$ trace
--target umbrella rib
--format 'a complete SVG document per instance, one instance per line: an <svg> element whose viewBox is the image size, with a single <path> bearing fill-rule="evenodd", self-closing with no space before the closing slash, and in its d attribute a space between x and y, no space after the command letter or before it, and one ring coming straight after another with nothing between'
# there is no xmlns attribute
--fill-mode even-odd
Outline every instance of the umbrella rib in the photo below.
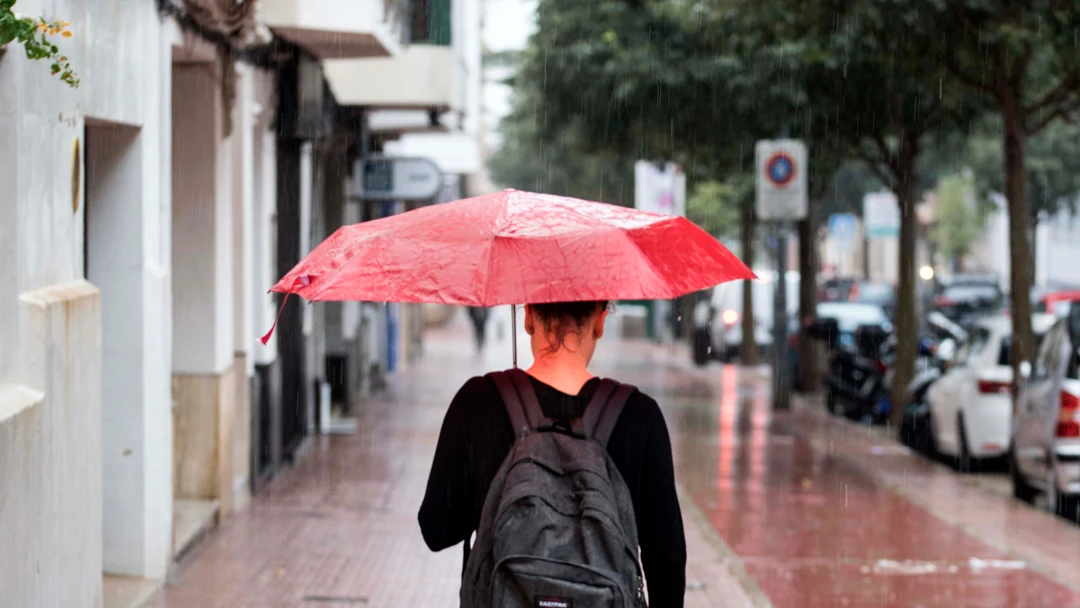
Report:
<svg viewBox="0 0 1080 608"><path fill-rule="evenodd" d="M492 264L494 253L495 245L499 237L494 231L492 231L491 238L487 255L486 268L487 277L484 283L483 293L479 304L485 307L488 303L488 295L490 291L490 285L493 273Z"/></svg>
<svg viewBox="0 0 1080 608"><path fill-rule="evenodd" d="M633 245L639 252L640 256L644 259L649 268L653 271L654 276L660 279L665 279L659 271L654 264L650 256L645 253L641 248L638 242L633 237L633 233L627 229L626 234ZM671 295L669 291L667 295ZM663 283L666 281L660 281Z"/></svg>

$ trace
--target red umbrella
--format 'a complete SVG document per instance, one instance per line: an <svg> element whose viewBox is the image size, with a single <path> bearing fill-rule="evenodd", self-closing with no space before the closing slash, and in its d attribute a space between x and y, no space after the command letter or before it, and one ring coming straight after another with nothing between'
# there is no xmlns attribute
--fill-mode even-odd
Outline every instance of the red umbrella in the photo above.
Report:
<svg viewBox="0 0 1080 608"><path fill-rule="evenodd" d="M423 208L390 217L340 228L311 252L271 289L275 292L298 295L309 301L340 301L344 300L457 304L490 307L495 305L595 300L670 299L732 280L755 278L754 274L717 240L685 218L654 214L617 206L552 195L510 190Z"/></svg>

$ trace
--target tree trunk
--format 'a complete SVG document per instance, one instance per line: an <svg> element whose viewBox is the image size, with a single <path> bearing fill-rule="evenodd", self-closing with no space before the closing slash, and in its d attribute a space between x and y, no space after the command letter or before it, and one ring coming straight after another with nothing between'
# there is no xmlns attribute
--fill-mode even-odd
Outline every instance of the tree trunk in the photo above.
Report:
<svg viewBox="0 0 1080 608"><path fill-rule="evenodd" d="M1026 198L1025 169L1025 136L1018 111L1019 102L1012 104L1006 103L1002 113L1004 121L1005 188L1008 205L1009 224L1011 316L1013 325L1012 352L1013 378L1019 378L1018 367L1021 361L1032 361L1034 356L1034 341L1032 325L1032 304L1030 300L1032 261L1032 253L1029 232L1030 215Z"/></svg>
<svg viewBox="0 0 1080 608"><path fill-rule="evenodd" d="M742 344L740 350L740 360L743 365L757 365L759 361L759 354L755 338L752 289L753 281L747 280L743 282L742 331ZM755 219L753 210L744 210L742 216L741 233L743 261L746 266L752 268L753 264Z"/></svg>
<svg viewBox="0 0 1080 608"><path fill-rule="evenodd" d="M890 420L894 427L898 427L906 407L906 388L914 374L914 367L917 349L916 289L915 252L918 224L915 212L916 186L915 166L918 151L916 138L911 135L905 135L899 151L895 186L894 190L900 211L899 275L895 329L897 338L896 357L892 388Z"/></svg>
<svg viewBox="0 0 1080 608"><path fill-rule="evenodd" d="M816 205L811 201L806 219L798 224L799 242L800 298L799 307L800 326L809 318L816 316L817 296L817 234ZM820 382L818 348L818 344L813 340L801 338L798 343L798 358L802 392L812 393L818 391Z"/></svg>
<svg viewBox="0 0 1080 608"><path fill-rule="evenodd" d="M1030 234L1029 244L1030 250L1030 262L1029 269L1032 285L1037 281L1038 274L1037 273L1038 269L1037 265L1038 245L1037 235L1038 223L1038 218L1032 218L1030 221L1029 235Z"/></svg>

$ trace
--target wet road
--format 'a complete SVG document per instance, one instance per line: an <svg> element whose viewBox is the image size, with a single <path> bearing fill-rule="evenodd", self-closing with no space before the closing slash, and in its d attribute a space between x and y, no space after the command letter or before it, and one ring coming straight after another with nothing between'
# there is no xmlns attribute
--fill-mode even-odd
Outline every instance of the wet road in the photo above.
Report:
<svg viewBox="0 0 1080 608"><path fill-rule="evenodd" d="M718 366L695 370L681 350L604 338L594 371L632 382L659 399L671 430L689 537L687 606L767 606L1080 607L1080 530L1048 514L1028 508L942 466L928 462L876 434L838 420L799 400L793 412L771 412L766 377L757 371ZM423 367L402 373L387 395L367 405L357 436L316 439L309 455L274 481L247 511L229 519L178 566L164 592L152 600L151 607L372 605L377 606L455 606L460 552L427 553L414 520L445 403L467 375L510 364L508 311L496 311L505 321L502 338L493 327L490 348L476 356L462 326L431 337Z"/></svg>

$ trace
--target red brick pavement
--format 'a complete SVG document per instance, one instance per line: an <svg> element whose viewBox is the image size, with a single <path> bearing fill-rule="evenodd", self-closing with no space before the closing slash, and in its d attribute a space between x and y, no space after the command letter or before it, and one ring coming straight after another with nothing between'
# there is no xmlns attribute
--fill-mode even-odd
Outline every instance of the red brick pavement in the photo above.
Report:
<svg viewBox="0 0 1080 608"><path fill-rule="evenodd" d="M423 363L392 380L389 392L364 405L358 434L346 437L318 437L293 469L284 471L242 512L229 518L178 565L165 587L150 601L149 608L283 608L348 605L411 608L456 606L462 554L456 547L434 555L424 544L415 520L445 406L462 382L480 370L481 362L461 353L472 346L460 323L449 329L429 334ZM748 579L739 582L739 564L689 503L686 514L690 557L687 606L752 606L754 589Z"/></svg>
<svg viewBox="0 0 1080 608"><path fill-rule="evenodd" d="M633 382L657 398L667 415L683 499L689 550L687 606L913 607L971 606L1053 608L1080 605L1080 529L991 492L941 466L927 462L875 434L840 421L803 404L791 413L771 412L759 371L713 366L699 371L688 365L685 350L606 340L597 355L597 372ZM162 607L456 606L461 551L427 552L414 519L445 406L459 384L500 357L472 358L466 325L458 324L429 336L423 366L398 374L387 394L365 405L358 435L317 439L295 468L285 472L244 512L229 519L182 563L151 607Z"/></svg>

